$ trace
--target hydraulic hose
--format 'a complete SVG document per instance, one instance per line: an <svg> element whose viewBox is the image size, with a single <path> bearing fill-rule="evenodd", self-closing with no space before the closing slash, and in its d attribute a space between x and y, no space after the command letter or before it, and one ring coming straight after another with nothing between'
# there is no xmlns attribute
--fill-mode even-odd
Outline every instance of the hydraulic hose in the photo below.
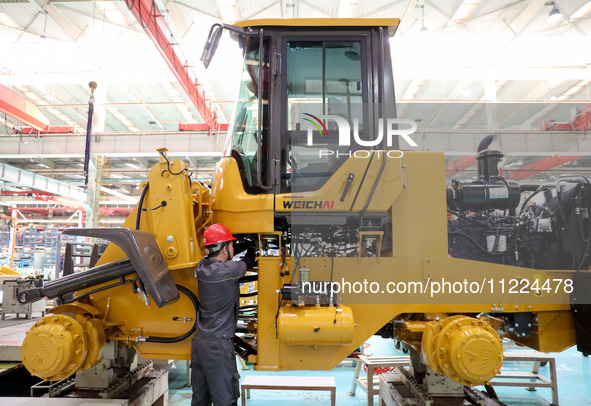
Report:
<svg viewBox="0 0 591 406"><path fill-rule="evenodd" d="M186 333L182 335L174 337L164 337L150 336L146 337L145 342L164 343L174 343L182 341L188 338L195 332L198 312L200 306L200 302L194 293L188 289L183 286L176 284L178 290L188 296L194 306L196 314L195 318L195 322L190 330Z"/></svg>
<svg viewBox="0 0 591 406"><path fill-rule="evenodd" d="M149 186L149 182L146 182L139 199L136 216L135 229L139 231L141 216L142 210L145 197L146 193L148 190Z"/></svg>

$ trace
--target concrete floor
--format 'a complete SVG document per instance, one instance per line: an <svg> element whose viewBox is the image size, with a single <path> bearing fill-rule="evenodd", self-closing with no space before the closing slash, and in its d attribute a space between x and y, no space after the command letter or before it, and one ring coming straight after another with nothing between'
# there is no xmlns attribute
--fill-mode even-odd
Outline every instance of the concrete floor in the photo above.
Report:
<svg viewBox="0 0 591 406"><path fill-rule="evenodd" d="M576 349L572 348L564 352L555 354L558 379L558 388L560 404L564 406L591 406L591 374L590 369L591 357L585 359ZM248 406L301 406L330 405L330 397L328 392L283 391L261 390L257 391L253 390L250 399L246 402ZM364 391L358 388L356 396L348 396L354 374L354 368L349 366L339 366L329 371L291 371L272 373L287 376L334 376L337 387L336 404L340 406L352 406L367 405L367 396ZM528 391L524 388L516 388L498 387L496 390L501 400L511 406L545 406L550 404L551 396L550 389L539 389L533 392ZM190 405L191 395L191 388L185 386L186 379L185 362L177 360L177 368L170 370L169 379L169 405ZM378 337L373 337L367 341L370 345L364 352L369 355L404 355L394 349L393 341ZM529 371L531 363L513 363L503 368ZM241 370L241 364L237 364L242 379L249 374L272 375L268 372L261 373L250 370L245 371ZM543 375L548 376L548 367L543 367L539 370ZM378 397L374 396L374 404L378 405ZM523 347L518 350L523 351Z"/></svg>

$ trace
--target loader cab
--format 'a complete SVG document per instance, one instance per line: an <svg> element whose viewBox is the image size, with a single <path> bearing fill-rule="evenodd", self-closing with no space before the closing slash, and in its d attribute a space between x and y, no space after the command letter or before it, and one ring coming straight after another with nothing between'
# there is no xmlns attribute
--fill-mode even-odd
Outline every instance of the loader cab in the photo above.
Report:
<svg viewBox="0 0 591 406"><path fill-rule="evenodd" d="M223 30L227 28L238 41L243 51L244 62L237 102L231 120L224 155L233 157L237 162L245 191L250 194L307 192L319 189L343 162L360 149L384 149L382 144L368 146L378 133L378 117L396 117L394 90L389 41L400 21L396 19L288 19L282 20L258 20L244 21L232 26L220 25L210 33L208 44L214 44ZM211 60L211 48L206 45L205 53Z"/></svg>

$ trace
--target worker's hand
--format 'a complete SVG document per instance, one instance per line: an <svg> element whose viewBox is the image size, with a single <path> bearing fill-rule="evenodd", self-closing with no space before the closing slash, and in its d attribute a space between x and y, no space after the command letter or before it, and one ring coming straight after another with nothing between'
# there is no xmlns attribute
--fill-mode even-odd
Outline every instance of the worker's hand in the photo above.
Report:
<svg viewBox="0 0 591 406"><path fill-rule="evenodd" d="M255 260L255 250L253 247L249 247L246 252L245 257L246 258L253 261Z"/></svg>
<svg viewBox="0 0 591 406"><path fill-rule="evenodd" d="M235 244L234 251L236 253L240 253L246 250L250 247L254 247L256 246L256 242L252 240L247 240L245 239Z"/></svg>
<svg viewBox="0 0 591 406"><path fill-rule="evenodd" d="M255 254L255 250L253 247L249 247L251 248L248 248L245 254L243 259L249 269L253 268L256 264Z"/></svg>

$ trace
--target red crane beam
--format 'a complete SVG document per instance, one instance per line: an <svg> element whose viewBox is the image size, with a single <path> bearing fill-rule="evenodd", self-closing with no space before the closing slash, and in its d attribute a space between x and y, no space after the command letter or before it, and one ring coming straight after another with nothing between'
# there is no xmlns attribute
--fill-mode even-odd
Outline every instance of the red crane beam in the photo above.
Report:
<svg viewBox="0 0 591 406"><path fill-rule="evenodd" d="M558 123L548 120L544 120L542 123L542 130L565 131L584 131L591 130L591 103L584 106L576 117L572 121L563 123Z"/></svg>
<svg viewBox="0 0 591 406"><path fill-rule="evenodd" d="M451 162L446 165L446 176L447 178L451 177L457 173L464 170L468 168L476 163L476 156L462 156L455 160L456 161Z"/></svg>
<svg viewBox="0 0 591 406"><path fill-rule="evenodd" d="M184 123L180 122L178 127L179 131L204 131L209 130L209 127L207 123ZM218 130L227 130L229 125L228 123L219 123L218 126Z"/></svg>
<svg viewBox="0 0 591 406"><path fill-rule="evenodd" d="M10 207L9 210L17 210L21 212L28 213L41 213L46 214L51 211L52 212L64 212L85 211L85 209L76 207ZM100 215L115 215L126 216L130 214L133 208L107 207L100 207L99 210Z"/></svg>
<svg viewBox="0 0 591 406"><path fill-rule="evenodd" d="M152 40L195 107L203 118L208 127L208 131L220 129L216 114L206 96L204 89L197 79L188 68L180 59L174 49L176 44L171 42L173 37L171 32L153 0L125 0L127 6L150 38Z"/></svg>
<svg viewBox="0 0 591 406"><path fill-rule="evenodd" d="M552 156L548 157L545 157L529 164L525 165L519 169L513 171L511 170L505 171L509 173L508 178L513 179L523 179L556 167L575 160L580 158L583 156Z"/></svg>
<svg viewBox="0 0 591 406"><path fill-rule="evenodd" d="M19 131L23 134L58 134L75 133L77 129L78 125L70 126L55 126L49 125L48 127L42 130L39 130L32 127L21 127ZM15 132L14 128L12 132Z"/></svg>
<svg viewBox="0 0 591 406"><path fill-rule="evenodd" d="M35 104L15 92L0 84L0 111L17 120L39 131L46 130L50 125L50 121Z"/></svg>

